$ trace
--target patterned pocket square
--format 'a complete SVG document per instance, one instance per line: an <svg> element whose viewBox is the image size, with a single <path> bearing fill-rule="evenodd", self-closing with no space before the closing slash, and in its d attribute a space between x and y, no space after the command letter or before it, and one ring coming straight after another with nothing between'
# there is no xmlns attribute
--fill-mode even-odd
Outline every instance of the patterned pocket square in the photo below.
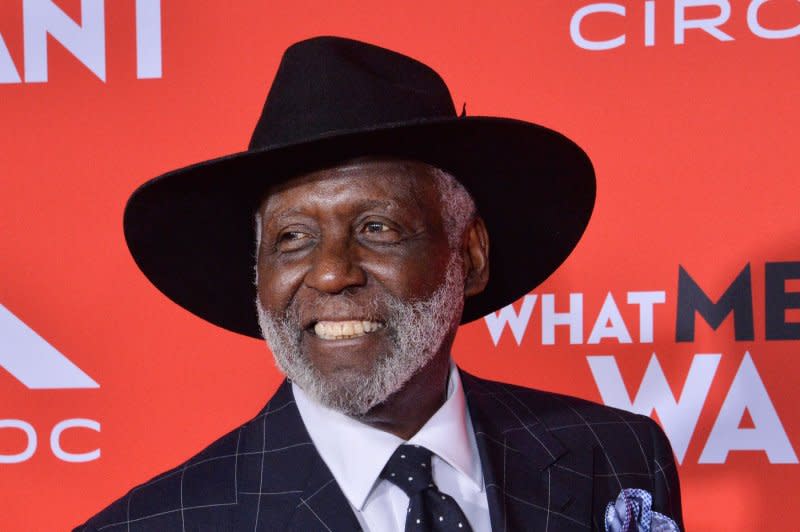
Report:
<svg viewBox="0 0 800 532"><path fill-rule="evenodd" d="M652 497L649 492L639 489L623 489L615 501L608 503L605 513L605 532L680 532L679 528L673 520L662 514L652 510Z"/></svg>

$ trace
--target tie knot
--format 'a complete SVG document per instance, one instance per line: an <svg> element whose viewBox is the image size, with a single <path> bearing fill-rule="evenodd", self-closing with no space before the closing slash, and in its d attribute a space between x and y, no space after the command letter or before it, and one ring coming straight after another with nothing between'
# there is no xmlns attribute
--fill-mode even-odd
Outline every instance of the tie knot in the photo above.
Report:
<svg viewBox="0 0 800 532"><path fill-rule="evenodd" d="M432 452L426 448L415 445L404 444L399 447L390 458L380 475L380 478L390 481L404 491L410 497L419 492L434 486L431 471L431 462Z"/></svg>

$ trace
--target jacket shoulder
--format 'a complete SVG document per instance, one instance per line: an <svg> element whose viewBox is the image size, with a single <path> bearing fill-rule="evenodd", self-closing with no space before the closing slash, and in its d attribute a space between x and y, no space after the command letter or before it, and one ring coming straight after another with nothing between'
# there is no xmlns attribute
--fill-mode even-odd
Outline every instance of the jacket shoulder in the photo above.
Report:
<svg viewBox="0 0 800 532"><path fill-rule="evenodd" d="M607 454L615 454L618 449L621 454L629 453L631 447L645 458L654 460L657 455L671 454L669 443L661 427L650 417L578 397L499 382L482 380L489 392L505 399L506 404L520 415L528 415L532 418L530 422L540 422L563 442L569 446L579 446L589 445L598 447Z"/></svg>
<svg viewBox="0 0 800 532"><path fill-rule="evenodd" d="M537 419L552 429L550 425L555 422L556 426L564 425L564 421L571 421L578 425L582 425L602 422L617 423L652 424L657 426L653 420L648 417L578 397L501 382L484 379L461 372L462 380L465 384L465 392L468 398L486 403L486 399L495 403L495 408L503 408L513 411L518 415Z"/></svg>
<svg viewBox="0 0 800 532"><path fill-rule="evenodd" d="M653 495L653 510L666 514L682 526L681 498L677 470L670 443L660 426L650 417L611 407L581 398L499 382L485 380L462 373L462 378L470 405L479 409L484 417L505 418L507 422L496 427L497 431L506 431L539 426L547 434L551 435L563 446L564 452L558 463L559 467L593 478L594 494L603 507L608 501L613 501L623 488L641 488Z"/></svg>
<svg viewBox="0 0 800 532"><path fill-rule="evenodd" d="M181 464L134 487L82 525L76 527L74 531L117 530L127 530L129 524L133 524L144 520L158 518L148 527L161 530L181 529L181 512L185 507L184 500L188 495L183 490L194 485L190 477L203 478L203 484L211 483L221 487L227 485L230 496L229 501L235 501L235 485L233 478L237 453L237 445L241 432L247 429L252 422L251 420L216 440L204 449ZM225 499L206 491L206 504L223 504Z"/></svg>
<svg viewBox="0 0 800 532"><path fill-rule="evenodd" d="M259 479L243 478L242 471L260 471L254 467L254 461L259 461L267 432L277 448L284 446L287 438L293 443L304 439L292 417L293 398L289 386L284 384L261 412L255 417L224 435L184 462L134 487L82 525L76 527L74 531L161 530L183 530L187 522L200 521L203 525L202 530L228 530L236 511L243 511L239 502L239 487L257 485ZM265 422L269 416L287 430L269 431ZM271 473L280 474L280 468L273 467Z"/></svg>

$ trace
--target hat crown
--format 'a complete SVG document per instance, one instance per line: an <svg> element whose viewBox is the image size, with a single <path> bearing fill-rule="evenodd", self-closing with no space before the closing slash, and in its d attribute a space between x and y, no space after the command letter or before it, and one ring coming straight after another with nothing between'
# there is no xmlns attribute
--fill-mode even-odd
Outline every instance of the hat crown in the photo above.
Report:
<svg viewBox="0 0 800 532"><path fill-rule="evenodd" d="M414 59L387 49L361 42L337 37L318 37L297 43L285 51L263 109L250 141L251 150L303 142L331 134L377 128L396 123L405 123L455 117L455 110L448 88L442 79L433 69Z"/></svg>
<svg viewBox="0 0 800 532"><path fill-rule="evenodd" d="M457 117L448 89L437 73L414 59L371 45L334 37L321 37L298 43L286 50L251 141L251 149L169 172L145 183L128 200L124 221L126 239L131 252L142 271L166 296L207 321L253 337L261 337L254 303L256 295L253 262L255 247L253 214L265 190L295 176L365 155L381 155L422 161L452 173L471 192L493 239L489 260L494 273L483 292L465 300L462 322L471 321L517 300L550 275L575 246L589 221L595 196L594 170L586 153L561 134L529 122L490 116Z"/></svg>

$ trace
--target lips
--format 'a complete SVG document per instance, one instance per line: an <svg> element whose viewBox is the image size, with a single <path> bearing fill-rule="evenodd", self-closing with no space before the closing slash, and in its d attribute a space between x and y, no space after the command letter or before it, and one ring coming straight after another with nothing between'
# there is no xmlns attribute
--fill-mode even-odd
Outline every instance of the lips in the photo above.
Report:
<svg viewBox="0 0 800 532"><path fill-rule="evenodd" d="M368 320L339 320L335 321L318 321L314 324L313 329L314 334L318 337L325 340L333 340L354 338L366 335L381 329L385 326L382 323Z"/></svg>

